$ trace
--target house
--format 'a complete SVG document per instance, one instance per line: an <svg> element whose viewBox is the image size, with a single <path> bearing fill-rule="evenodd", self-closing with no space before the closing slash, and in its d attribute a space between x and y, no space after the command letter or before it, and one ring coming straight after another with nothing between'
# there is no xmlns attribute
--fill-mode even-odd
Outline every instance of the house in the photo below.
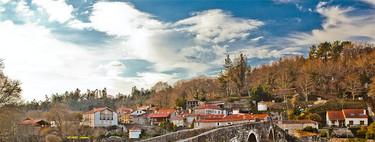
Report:
<svg viewBox="0 0 375 142"><path fill-rule="evenodd" d="M127 124L131 124L133 122L133 118L131 117L131 113L129 112L126 112L118 114L118 122L120 123Z"/></svg>
<svg viewBox="0 0 375 142"><path fill-rule="evenodd" d="M187 124L190 128L191 123L192 125L193 120L197 120L200 115L198 114L189 114L185 116L186 118Z"/></svg>
<svg viewBox="0 0 375 142"><path fill-rule="evenodd" d="M151 108L149 107L151 106L142 106L137 109L140 110L146 111Z"/></svg>
<svg viewBox="0 0 375 142"><path fill-rule="evenodd" d="M158 110L158 111L154 113L150 116L152 124L157 123L163 122L166 121L171 122L169 121L175 117L179 117L179 114L173 109L169 109L171 110Z"/></svg>
<svg viewBox="0 0 375 142"><path fill-rule="evenodd" d="M327 111L326 120L328 126L335 126L340 127L347 126L345 127L356 126L367 126L368 124L368 116L365 109L344 109L341 111Z"/></svg>
<svg viewBox="0 0 375 142"><path fill-rule="evenodd" d="M213 114L223 114L223 109L220 107L216 105L212 104L204 104L206 105L202 105L194 108L194 114L206 115Z"/></svg>
<svg viewBox="0 0 375 142"><path fill-rule="evenodd" d="M116 110L117 114L127 113L131 113L132 111L132 109L130 108L125 107L121 107Z"/></svg>
<svg viewBox="0 0 375 142"><path fill-rule="evenodd" d="M129 129L129 138L140 138L140 135L142 130L140 128L136 127L133 127Z"/></svg>
<svg viewBox="0 0 375 142"><path fill-rule="evenodd" d="M152 112L148 112L141 115L137 117L133 118L133 123L131 124L136 124L147 125L151 125L151 121L150 116L155 112L150 111Z"/></svg>
<svg viewBox="0 0 375 142"><path fill-rule="evenodd" d="M307 120L278 120L272 121L281 128L283 129L291 135L294 135L295 130L301 130L308 126L311 126L313 128L319 129L319 123L315 121L305 119Z"/></svg>
<svg viewBox="0 0 375 142"><path fill-rule="evenodd" d="M91 110L83 114L83 125L86 125L92 127L108 127L114 125L118 125L118 116L116 112L111 109L107 107L104 107L100 108L94 108Z"/></svg>
<svg viewBox="0 0 375 142"><path fill-rule="evenodd" d="M190 114L192 110L196 107L202 105L203 102L202 102L198 100L190 100L186 101L186 110L190 111L189 112Z"/></svg>
<svg viewBox="0 0 375 142"><path fill-rule="evenodd" d="M258 118L258 120L262 121L268 117L268 114L252 114L238 113L235 111L234 110L234 114L228 115L223 114L205 115L201 115L195 123L195 127L193 128L200 128L216 126L230 125L235 124L247 122L255 122Z"/></svg>
<svg viewBox="0 0 375 142"><path fill-rule="evenodd" d="M135 111L130 114L132 118L134 118L146 113L146 112L140 109L139 109Z"/></svg>
<svg viewBox="0 0 375 142"><path fill-rule="evenodd" d="M44 120L40 119L35 119L37 120L24 120L24 121L20 123L21 127L21 129L26 130L30 132L30 135L37 136L41 135L40 134L40 131L46 128L51 126L50 123Z"/></svg>
<svg viewBox="0 0 375 142"><path fill-rule="evenodd" d="M261 101L257 103L257 110L260 111L267 111L267 106L266 102L262 101Z"/></svg>
<svg viewBox="0 0 375 142"><path fill-rule="evenodd" d="M326 116L326 121L327 125L331 127L333 126L340 127L344 127L345 122L345 118L342 112L343 111L327 111Z"/></svg>
<svg viewBox="0 0 375 142"><path fill-rule="evenodd" d="M172 123L178 127L188 127L188 124L186 120L187 120L186 117L175 117L173 118L172 119Z"/></svg>

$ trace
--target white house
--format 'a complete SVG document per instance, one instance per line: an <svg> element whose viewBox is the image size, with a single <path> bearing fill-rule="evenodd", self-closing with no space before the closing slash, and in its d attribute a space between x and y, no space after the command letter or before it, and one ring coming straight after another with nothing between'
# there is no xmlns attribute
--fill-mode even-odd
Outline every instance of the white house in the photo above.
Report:
<svg viewBox="0 0 375 142"><path fill-rule="evenodd" d="M114 125L118 125L118 116L116 112L111 109L107 107L102 107L104 108L94 108L94 109L84 113L83 116L83 125L87 125L91 127L106 127Z"/></svg>
<svg viewBox="0 0 375 142"><path fill-rule="evenodd" d="M257 110L260 111L267 111L267 106L266 102L262 101L261 101L257 103L257 107L258 105Z"/></svg>
<svg viewBox="0 0 375 142"><path fill-rule="evenodd" d="M130 114L133 118L134 118L146 113L145 111L139 109L135 111Z"/></svg>
<svg viewBox="0 0 375 142"><path fill-rule="evenodd" d="M365 109L344 109L341 111L327 111L326 119L328 127L329 126L340 126L338 127L347 126L347 127L354 126L367 126L368 124L368 116Z"/></svg>
<svg viewBox="0 0 375 142"><path fill-rule="evenodd" d="M196 114L204 115L217 114L223 114L223 109L216 105L212 104L205 104L207 105L202 105L194 108L195 115Z"/></svg>
<svg viewBox="0 0 375 142"><path fill-rule="evenodd" d="M140 128L136 127L131 127L133 128L129 129L129 138L140 138L141 130Z"/></svg>

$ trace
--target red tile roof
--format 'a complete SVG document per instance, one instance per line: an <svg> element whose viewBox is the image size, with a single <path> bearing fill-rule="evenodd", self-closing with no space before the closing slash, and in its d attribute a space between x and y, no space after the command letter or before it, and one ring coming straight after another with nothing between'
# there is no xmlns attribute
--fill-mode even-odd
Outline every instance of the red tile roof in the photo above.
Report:
<svg viewBox="0 0 375 142"><path fill-rule="evenodd" d="M140 128L133 126L135 127L130 128L130 130L140 130Z"/></svg>
<svg viewBox="0 0 375 142"><path fill-rule="evenodd" d="M48 123L48 122L41 119L37 119L35 120L25 120L22 122L20 123L23 124L35 124L39 122L41 122Z"/></svg>
<svg viewBox="0 0 375 142"><path fill-rule="evenodd" d="M368 118L368 116L366 114L364 109L344 109L342 110L345 118Z"/></svg>
<svg viewBox="0 0 375 142"><path fill-rule="evenodd" d="M103 107L101 108L95 108L87 112L84 113L86 114L93 113L106 109L112 110L107 107ZM94 110L95 110L95 111L94 112Z"/></svg>
<svg viewBox="0 0 375 142"><path fill-rule="evenodd" d="M277 124L280 122L283 124L310 124L308 123L312 124L310 123L318 124L318 122L311 120L305 119L303 120L277 120L273 121Z"/></svg>
<svg viewBox="0 0 375 142"><path fill-rule="evenodd" d="M169 117L171 113L172 113L176 110L172 109L170 110L159 110L155 113L151 115L151 118L161 117L162 118Z"/></svg>
<svg viewBox="0 0 375 142"><path fill-rule="evenodd" d="M186 117L174 117L173 120L179 120L186 119Z"/></svg>
<svg viewBox="0 0 375 142"><path fill-rule="evenodd" d="M329 120L345 120L345 118L342 111L327 111L327 116Z"/></svg>
<svg viewBox="0 0 375 142"><path fill-rule="evenodd" d="M218 106L213 104L205 104L207 105L203 105L195 107L194 109L216 109L221 110L223 109Z"/></svg>

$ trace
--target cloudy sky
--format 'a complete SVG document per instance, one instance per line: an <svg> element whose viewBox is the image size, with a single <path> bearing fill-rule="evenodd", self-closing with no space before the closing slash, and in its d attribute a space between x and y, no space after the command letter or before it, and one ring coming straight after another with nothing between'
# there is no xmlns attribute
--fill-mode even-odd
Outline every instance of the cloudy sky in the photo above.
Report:
<svg viewBox="0 0 375 142"><path fill-rule="evenodd" d="M5 65L5 74L22 82L24 100L44 99L44 96L67 91L72 91L78 88L82 90L107 87L110 94L124 93L128 94L133 86L149 88L158 81L168 81L171 85L178 80L201 76L215 76L222 68L223 62L226 55L236 56L240 53L247 55L249 65L255 66L275 60L284 55L293 54L306 55L310 45L326 41L343 40L375 42L375 0L333 0L329 1L299 0L219 0L142 0L120 1L92 0L0 0L0 58L4 59Z"/></svg>

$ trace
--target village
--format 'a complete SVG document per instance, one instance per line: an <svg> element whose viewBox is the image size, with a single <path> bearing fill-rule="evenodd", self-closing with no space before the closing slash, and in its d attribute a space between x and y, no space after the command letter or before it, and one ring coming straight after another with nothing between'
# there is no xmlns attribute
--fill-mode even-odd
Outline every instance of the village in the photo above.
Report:
<svg viewBox="0 0 375 142"><path fill-rule="evenodd" d="M368 126L373 122L374 116L371 105L365 109L361 109L357 107L351 108L344 107L345 109L338 110L333 106L331 111L328 107L323 116L307 111L318 107L327 106L329 102L320 98L315 101L308 101L312 103L305 108L301 107L303 103L298 104L299 115L291 117L287 114L285 109L279 107L286 103L273 101L267 102L262 101L258 102L250 102L244 97L231 102L213 101L202 101L196 100L186 101L185 107L177 107L173 109L158 109L158 107L153 105L141 106L136 108L120 107L116 109L107 107L94 108L84 113L79 125L88 126L97 130L105 129L102 133L106 134L111 133L123 133L122 137L114 135L103 136L104 139L125 139L129 141L135 141L149 138L160 135L186 129L198 129L202 128L223 126L251 122L261 122L270 119L279 127L292 136L297 137L313 136L335 138L349 138L358 137L360 129ZM39 136L41 131L47 127L56 127L56 122L40 119L36 120L26 120L21 123L25 125L33 124L34 128L33 133ZM78 139L83 140L91 140L86 136L67 136L68 140L73 141ZM160 127L167 130L162 133L156 134L155 127ZM356 101L347 101L355 104L362 103L363 97L358 97ZM276 90L273 94L275 98L280 97L281 100L280 90ZM248 107L251 103L256 103L255 107Z"/></svg>

